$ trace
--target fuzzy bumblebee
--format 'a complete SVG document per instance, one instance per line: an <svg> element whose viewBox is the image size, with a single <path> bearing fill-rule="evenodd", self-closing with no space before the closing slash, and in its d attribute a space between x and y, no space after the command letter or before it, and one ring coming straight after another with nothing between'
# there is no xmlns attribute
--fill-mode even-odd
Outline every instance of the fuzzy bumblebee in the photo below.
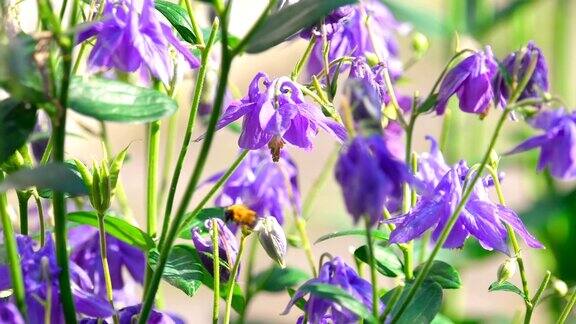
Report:
<svg viewBox="0 0 576 324"><path fill-rule="evenodd" d="M239 225L243 225L252 228L255 226L258 218L257 213L244 205L238 204L236 205L232 205L225 209L225 213L226 221L233 221Z"/></svg>

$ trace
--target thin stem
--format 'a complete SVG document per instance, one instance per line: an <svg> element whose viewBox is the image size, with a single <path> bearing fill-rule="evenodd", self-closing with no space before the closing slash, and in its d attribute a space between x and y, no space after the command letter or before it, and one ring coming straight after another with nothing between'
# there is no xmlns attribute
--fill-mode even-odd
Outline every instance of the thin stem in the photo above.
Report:
<svg viewBox="0 0 576 324"><path fill-rule="evenodd" d="M42 203L39 196L37 192L34 192L33 195L38 212L40 231L40 243L41 247L43 247L45 243L45 221L43 208Z"/></svg>
<svg viewBox="0 0 576 324"><path fill-rule="evenodd" d="M106 296L113 310L113 320L115 324L119 323L118 315L114 307L113 290L108 260L107 251L106 235L104 219L105 215L99 212L98 215L98 224L101 261L103 269L104 278L106 291Z"/></svg>
<svg viewBox="0 0 576 324"><path fill-rule="evenodd" d="M459 203L450 217L427 261L424 265L422 269L418 274L411 288L408 293L407 297L402 304L392 321L393 324L398 321L403 313L414 297L418 289L426 277L436 256L447 239L462 210L469 199L475 185L480 178L483 171L489 160L490 154L496 143L503 125L510 111L505 109L500 118L497 125L488 148L480 165L472 180L470 182Z"/></svg>
<svg viewBox="0 0 576 324"><path fill-rule="evenodd" d="M291 80L296 81L300 75L303 67L308 61L312 52L313 49L317 41L316 35L312 35L309 42L307 47L303 55L298 61L291 74Z"/></svg>
<svg viewBox="0 0 576 324"><path fill-rule="evenodd" d="M403 111L398 102L392 83L390 76L388 67L386 66L383 70L382 74L383 72L384 79L388 94L390 98L392 106L394 107L397 113L398 119L400 123L405 129L408 127L406 122L404 119L403 115ZM414 111L413 116L414 114L418 115Z"/></svg>
<svg viewBox="0 0 576 324"><path fill-rule="evenodd" d="M249 305L254 295L257 293L258 289L252 288L254 276L254 268L256 261L256 255L258 244L258 240L252 240L248 254L248 258L246 272L246 281L245 292L246 290L245 299L245 303L244 308L240 315L238 323L242 324L245 323L245 319L248 312ZM273 269L269 272L272 273Z"/></svg>
<svg viewBox="0 0 576 324"><path fill-rule="evenodd" d="M28 203L30 196L31 195L27 192L23 191L17 191L17 196L19 209L20 227L20 231L22 235L28 235L29 230L28 221Z"/></svg>
<svg viewBox="0 0 576 324"><path fill-rule="evenodd" d="M572 293L568 303L566 305L562 311L562 312L556 323L559 324L564 324L571 312L573 308L576 303L576 288Z"/></svg>
<svg viewBox="0 0 576 324"><path fill-rule="evenodd" d="M5 246L12 285L13 293L16 304L21 314L25 317L27 317L27 312L25 300L25 291L20 259L18 252L14 229L9 215L7 198L6 193L0 193L0 215L4 237L4 244ZM0 170L0 181L4 180L4 173Z"/></svg>
<svg viewBox="0 0 576 324"><path fill-rule="evenodd" d="M550 271L546 271L546 273L540 285L533 298L532 299L532 303L533 307L532 310L537 306L541 299L543 293L545 289L546 289L550 282L551 277L551 273ZM528 317L531 318L531 316Z"/></svg>
<svg viewBox="0 0 576 324"><path fill-rule="evenodd" d="M198 44L202 46L204 45L204 43L203 34L201 29L193 13L192 6L190 2L190 0L186 0L184 1L189 18L190 19L194 34L195 34L198 40Z"/></svg>
<svg viewBox="0 0 576 324"><path fill-rule="evenodd" d="M241 258L245 247L245 242L248 236L243 233L240 240L239 248L237 256L232 269L231 276L228 282L229 287L226 298L226 305L224 319L224 324L229 324L230 320L232 304L232 298L234 294L234 286L236 282L238 274L239 267L241 262Z"/></svg>
<svg viewBox="0 0 576 324"><path fill-rule="evenodd" d="M202 93L204 83L208 66L210 52L215 41L218 28L218 21L215 19L208 42L202 54L201 63L197 78L192 102L185 133L176 164L171 180L167 199L162 227L162 231L160 237L160 246L162 246L168 230L170 219L172 213L175 196L182 169L190 144Z"/></svg>
<svg viewBox="0 0 576 324"><path fill-rule="evenodd" d="M218 227L215 217L212 221L212 236L211 236L213 248L213 274L214 279L213 290L213 324L217 324L219 319L220 290L220 263L219 250ZM230 289L231 291L234 289Z"/></svg>
<svg viewBox="0 0 576 324"><path fill-rule="evenodd" d="M367 244L369 255L368 254L370 269L370 273L372 288L372 311L375 319L379 319L379 304L378 287L377 280L376 263L374 251L374 242L372 236L371 229L371 225L370 218L367 216L365 217L366 235Z"/></svg>
<svg viewBox="0 0 576 324"><path fill-rule="evenodd" d="M157 170L159 157L160 135L160 121L153 121L148 126L148 149L147 172L147 211L146 216L147 232L151 237L155 237L157 232L157 195Z"/></svg>
<svg viewBox="0 0 576 324"><path fill-rule="evenodd" d="M164 152L164 160L162 164L162 168L160 184L158 191L158 201L159 201L157 214L161 212L162 206L165 197L166 190L169 184L170 171L171 169L176 141L177 132L179 116L178 111L170 117L168 122L166 140Z"/></svg>

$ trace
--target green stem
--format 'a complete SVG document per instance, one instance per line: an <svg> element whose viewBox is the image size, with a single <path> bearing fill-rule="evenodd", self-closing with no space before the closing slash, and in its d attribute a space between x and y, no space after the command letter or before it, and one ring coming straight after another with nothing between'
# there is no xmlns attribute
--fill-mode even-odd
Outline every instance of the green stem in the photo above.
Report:
<svg viewBox="0 0 576 324"><path fill-rule="evenodd" d="M303 55L298 61L291 74L291 80L296 81L300 75L303 67L308 61L314 47L317 41L316 36L313 35L310 40L306 49Z"/></svg>
<svg viewBox="0 0 576 324"><path fill-rule="evenodd" d="M473 178L469 184L461 199L448 221L435 245L435 246L423 267L416 277L414 283L408 293L407 297L401 305L398 311L392 321L393 324L398 321L403 313L414 297L418 289L428 274L429 271L436 256L447 239L462 210L469 199L475 185L481 177L483 171L489 160L490 154L496 143L503 125L510 111L506 107L500 118L497 125L488 148L480 165Z"/></svg>
<svg viewBox="0 0 576 324"><path fill-rule="evenodd" d="M15 301L20 313L25 317L27 317L27 313L25 299L25 291L20 259L18 252L14 229L9 215L7 198L6 193L0 193L0 215L4 236L4 243L6 251L12 286ZM4 180L4 173L0 170L0 182Z"/></svg>
<svg viewBox="0 0 576 324"><path fill-rule="evenodd" d="M212 221L212 236L211 236L213 248L213 275L214 279L213 290L213 324L218 324L219 316L220 292L220 267L219 250L218 227L215 217ZM230 291L234 291L231 288Z"/></svg>
<svg viewBox="0 0 576 324"><path fill-rule="evenodd" d="M103 270L106 292L106 296L113 310L113 318L114 324L118 324L119 320L118 315L114 307L113 290L108 260L107 251L106 235L105 226L104 220L105 214L99 212L97 217L98 219L98 224L101 259Z"/></svg>
<svg viewBox="0 0 576 324"><path fill-rule="evenodd" d="M246 290L245 299L245 305L243 310L240 315L238 323L243 324L245 323L245 319L248 312L249 305L252 299L258 290L253 287L254 272L254 268L256 261L256 255L258 244L258 240L252 240L249 251L246 271L246 285L245 292ZM271 269L270 274L273 270Z"/></svg>
<svg viewBox="0 0 576 324"><path fill-rule="evenodd" d="M551 273L550 271L546 271L545 277L543 279L536 293L532 299L531 301L532 307L528 309L525 317L525 323L530 323L533 311L538 304L541 298L542 294L547 287L550 281L551 277ZM528 322L526 322L527 318Z"/></svg>
<svg viewBox="0 0 576 324"><path fill-rule="evenodd" d="M148 126L148 149L147 172L147 211L146 216L147 232L151 237L155 237L157 232L157 171L159 155L160 137L160 121L153 121Z"/></svg>
<svg viewBox="0 0 576 324"><path fill-rule="evenodd" d="M20 231L22 235L28 235L29 230L28 221L28 203L30 196L31 195L27 192L23 191L17 191L17 196L19 209L20 227Z"/></svg>
<svg viewBox="0 0 576 324"><path fill-rule="evenodd" d="M367 244L369 255L368 254L370 269L370 273L372 288L372 311L375 319L379 319L379 301L378 288L376 266L376 261L374 251L374 242L372 237L370 219L368 216L365 217L366 235Z"/></svg>
<svg viewBox="0 0 576 324"><path fill-rule="evenodd" d="M224 319L224 324L229 324L230 320L232 305L232 298L234 294L234 286L236 282L238 276L239 268L241 262L241 258L244 250L246 238L249 236L243 233L240 240L239 248L238 253L231 272L231 277L228 282L229 287L228 292L226 298L226 305Z"/></svg>
<svg viewBox="0 0 576 324"><path fill-rule="evenodd" d="M34 192L33 194L35 202L38 212L39 219L40 235L40 243L41 247L43 247L45 243L45 222L43 206L39 196L37 192Z"/></svg>
<svg viewBox="0 0 576 324"><path fill-rule="evenodd" d="M203 33L197 22L193 13L192 6L190 2L190 0L185 0L184 2L185 4L189 19L190 19L194 34L195 34L198 40L198 44L200 45L204 45Z"/></svg>
<svg viewBox="0 0 576 324"><path fill-rule="evenodd" d="M248 32L231 52L232 57L236 56L244 50L244 48L253 37L258 30L266 20L269 12L276 4L277 0L269 0L268 4L257 20Z"/></svg>
<svg viewBox="0 0 576 324"><path fill-rule="evenodd" d="M166 190L169 184L168 182L169 180L172 163L176 141L177 132L177 128L179 117L178 110L170 117L168 122L167 129L165 148L163 153L164 155L164 160L162 166L160 185L158 192L158 201L159 201L157 213L161 213L162 205L165 197Z"/></svg>
<svg viewBox="0 0 576 324"><path fill-rule="evenodd" d="M300 239L302 244L302 248L304 249L306 256L307 260L312 271L313 277L317 277L318 273L315 264L315 259L312 251L307 232L306 227L306 221L300 216L295 213L295 221L296 227L300 235Z"/></svg>
<svg viewBox="0 0 576 324"><path fill-rule="evenodd" d="M509 238L514 251L514 256L517 262L518 267L521 279L523 290L525 297L526 314L525 315L524 323L530 323L532 313L535 305L531 302L530 297L530 293L525 267L521 253L521 249L518 242L516 235L512 227L508 223L504 223L505 227L506 227ZM490 166L485 167L489 172L494 181L494 185L499 201L501 205L505 206L506 204L501 185L499 180L498 175L496 170Z"/></svg>
<svg viewBox="0 0 576 324"><path fill-rule="evenodd" d="M573 308L576 303L576 288L572 293L568 303L566 305L562 311L562 312L556 323L559 324L564 324L571 312Z"/></svg>
<svg viewBox="0 0 576 324"><path fill-rule="evenodd" d="M167 233L170 222L170 217L172 213L175 196L185 158L187 154L191 140L202 92L208 66L210 52L216 38L218 27L218 21L215 21L213 25L211 34L207 44L202 54L201 63L196 82L191 108L189 113L187 126L174 171L172 177L167 198L159 246L162 246Z"/></svg>

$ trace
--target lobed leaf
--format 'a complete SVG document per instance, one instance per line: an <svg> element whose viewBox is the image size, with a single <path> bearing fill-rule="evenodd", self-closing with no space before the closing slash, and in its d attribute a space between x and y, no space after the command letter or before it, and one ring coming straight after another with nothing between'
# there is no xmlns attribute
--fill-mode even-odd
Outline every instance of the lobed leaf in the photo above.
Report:
<svg viewBox="0 0 576 324"><path fill-rule="evenodd" d="M150 236L135 226L120 218L110 215L106 215L104 218L105 228L106 232L110 235L133 246L138 248L145 252L155 247L154 242ZM98 220L96 212L90 211L71 212L67 216L67 221L85 225L89 225L98 229Z"/></svg>
<svg viewBox="0 0 576 324"><path fill-rule="evenodd" d="M102 121L127 122L132 122L141 123L155 121L173 114L177 109L177 105L175 101L166 95L158 91L132 85L121 81L111 80L96 77L90 78L75 77L72 81L70 88L70 108L81 114L89 116Z"/></svg>

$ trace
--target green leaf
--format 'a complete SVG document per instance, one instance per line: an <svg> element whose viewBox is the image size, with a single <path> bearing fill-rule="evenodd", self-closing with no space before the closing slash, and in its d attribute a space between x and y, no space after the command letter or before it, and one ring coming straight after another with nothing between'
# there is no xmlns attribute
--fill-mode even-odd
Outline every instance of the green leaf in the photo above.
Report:
<svg viewBox="0 0 576 324"><path fill-rule="evenodd" d="M287 288L291 288L296 286L302 282L310 279L310 276L306 273L296 268L280 268L275 266L256 275L253 280L253 286L256 291L279 292L286 290Z"/></svg>
<svg viewBox="0 0 576 324"><path fill-rule="evenodd" d="M191 230L196 227L200 227L203 228L205 221L211 218L218 218L224 220L225 216L224 215L224 208L215 207L213 208L207 208L203 209L192 219L191 219L189 224L180 232L179 237L183 239L192 239ZM188 213L185 217L185 220L189 220L192 215Z"/></svg>
<svg viewBox="0 0 576 324"><path fill-rule="evenodd" d="M352 229L346 230L338 231L328 234L322 236L316 240L314 244L315 244L334 238L346 236L366 236L366 230L362 229ZM387 232L379 230L372 230L371 233L373 238L377 240L387 241L389 239L389 235Z"/></svg>
<svg viewBox="0 0 576 324"><path fill-rule="evenodd" d="M512 292L520 296L525 299L525 295L522 290L513 284L507 281L503 281L505 282L494 282L490 285L488 289L490 292L497 291L505 291Z"/></svg>
<svg viewBox="0 0 576 324"><path fill-rule="evenodd" d="M306 293L309 293L322 298L331 300L367 321L376 322L376 320L369 309L367 309L365 305L355 297L351 295L340 287L332 285L315 282L311 282L300 287L299 291Z"/></svg>
<svg viewBox="0 0 576 324"><path fill-rule="evenodd" d="M341 6L352 4L357 2L357 0L302 0L294 4L289 5L274 13L269 15L267 19L251 38L246 50L249 53L258 53L281 43L302 29L316 24L333 10Z"/></svg>
<svg viewBox="0 0 576 324"><path fill-rule="evenodd" d="M65 164L61 163L51 163L31 169L22 169L7 176L4 181L0 183L0 192L4 192L10 189L23 189L35 186L40 190L47 189L68 193L73 196L87 195L88 191L81 178Z"/></svg>
<svg viewBox="0 0 576 324"><path fill-rule="evenodd" d="M213 290L213 277L204 267L200 259L196 250L190 245L180 244L173 247L165 267L163 275L163 279L175 287L181 290L189 296L194 296L201 283ZM235 283L232 301L232 308L240 313L244 310L245 304L244 294L238 284ZM159 255L158 251L154 249L149 252L149 262L154 269L158 261ZM229 287L228 283L221 282L221 289L220 294L223 299L226 298Z"/></svg>
<svg viewBox="0 0 576 324"><path fill-rule="evenodd" d="M423 33L433 36L439 36L443 37L451 35L452 31L445 23L442 19L433 14L429 11L426 11L409 4L409 2L397 0L379 0L389 8L397 19L401 21L407 21L414 25L415 29Z"/></svg>
<svg viewBox="0 0 576 324"><path fill-rule="evenodd" d="M184 245L177 245L172 248L163 272L163 279L189 296L194 296L200 287L204 279L203 277L208 275L204 269L200 260L194 250ZM155 269L158 262L159 256L158 250L154 249L149 252L149 262L152 268Z"/></svg>
<svg viewBox="0 0 576 324"><path fill-rule="evenodd" d="M395 277L403 275L403 267L401 262L391 249L390 247L384 247L379 245L375 245L374 250L376 262L376 267L379 272L384 275L390 277ZM369 265L368 256L368 247L365 245L356 249L354 252L355 257L359 260Z"/></svg>
<svg viewBox="0 0 576 324"><path fill-rule="evenodd" d="M87 191L89 189L88 188L82 177L79 170L76 165L73 161L66 161L65 160L64 165L66 167L71 171L83 182L85 187ZM51 199L53 195L53 190L49 188L39 188L38 192L40 197L47 199ZM78 196L78 194L73 194L65 193L65 197L67 198L71 197Z"/></svg>
<svg viewBox="0 0 576 324"><path fill-rule="evenodd" d="M438 283L442 288L447 289L456 289L460 288L462 284L460 276L457 270L449 264L442 261L434 260L428 274L427 278ZM415 275L419 272L423 266L423 263L414 270Z"/></svg>
<svg viewBox="0 0 576 324"><path fill-rule="evenodd" d="M153 121L166 117L172 114L177 110L177 106L176 102L166 95L156 90L135 86L120 81L103 79L98 77L88 78L75 77L72 82L70 89L70 108L80 113L102 121L129 122L137 122L141 123Z"/></svg>
<svg viewBox="0 0 576 324"><path fill-rule="evenodd" d="M404 312L396 323L400 324L429 323L434 319L440 310L442 303L442 299L443 295L442 288L438 283L430 280L425 280L419 288ZM397 313L400 307L405 301L413 283L408 283L404 288L401 295L390 314L390 318L393 318ZM396 287L385 294L382 300L385 304L390 299L397 289L403 289L400 287Z"/></svg>
<svg viewBox="0 0 576 324"><path fill-rule="evenodd" d="M424 113L429 111L435 107L438 101L438 95L439 94L435 93L430 96L418 107L418 111L421 113Z"/></svg>
<svg viewBox="0 0 576 324"><path fill-rule="evenodd" d="M25 144L28 138L32 132L36 123L36 106L23 103L10 98L0 101L0 164L4 162L21 147Z"/></svg>
<svg viewBox="0 0 576 324"><path fill-rule="evenodd" d="M155 247L155 244L150 236L135 226L120 218L110 215L106 215L104 218L105 228L106 232L112 236L131 245L140 249L145 252ZM98 229L98 222L97 213L90 211L71 212L67 216L67 220L71 222L85 225L89 225Z"/></svg>
<svg viewBox="0 0 576 324"><path fill-rule="evenodd" d="M176 30L183 40L189 43L194 44L198 44L198 37L194 34L192 25L189 18L187 11L179 5L168 1L162 0L155 0L155 7L170 23Z"/></svg>
<svg viewBox="0 0 576 324"><path fill-rule="evenodd" d="M439 314L436 315L432 321L431 324L454 324L454 323L451 319L444 315L439 313Z"/></svg>

